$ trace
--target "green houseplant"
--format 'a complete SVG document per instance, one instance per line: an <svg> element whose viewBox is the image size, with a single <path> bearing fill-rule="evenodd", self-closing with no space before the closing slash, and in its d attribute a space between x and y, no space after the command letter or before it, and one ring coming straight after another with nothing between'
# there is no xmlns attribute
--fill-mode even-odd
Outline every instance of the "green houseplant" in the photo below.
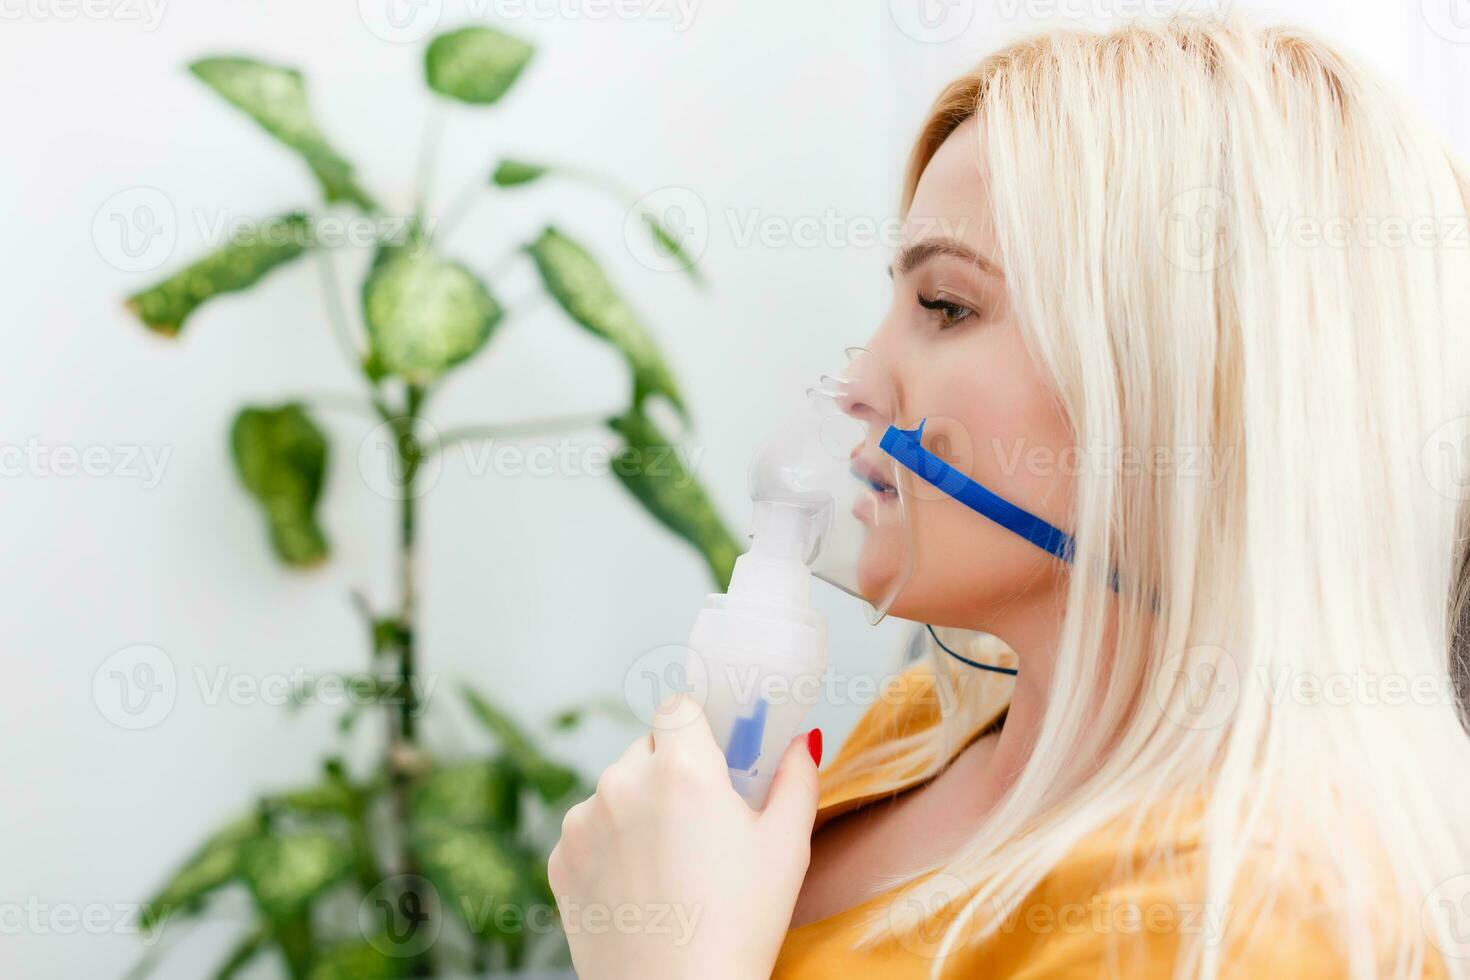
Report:
<svg viewBox="0 0 1470 980"><path fill-rule="evenodd" d="M254 923L221 959L220 978L273 953L291 977L330 978L409 976L518 967L557 956L562 942L544 873L550 817L587 792L576 772L544 754L534 738L479 691L461 691L470 712L487 729L494 747L480 757L441 759L421 740L415 568L420 475L426 461L451 441L501 435L522 436L588 426L588 419L554 419L478 427L432 439L425 411L444 378L484 348L507 315L488 284L436 242L422 185L413 214L391 217L362 184L313 119L303 78L294 70L243 57L209 57L189 66L194 75L303 160L321 187L320 206L270 219L126 301L147 328L172 337L212 297L252 287L274 269L315 252L327 277L329 319L364 386L347 403L386 428L398 536L396 608L379 611L357 596L367 635L368 667L338 679L358 696L339 720L343 730L376 713L388 733L380 760L369 772L353 772L341 757L328 757L315 784L267 794L242 818L210 835L146 905L148 929L199 914L224 891L248 894ZM701 552L717 585L725 586L738 549L702 489L691 478L646 409L657 399L687 420L687 408L654 340L585 247L550 225L520 249L535 265L545 289L576 325L620 351L631 378L627 407L615 417L589 421L607 427L618 439L611 472L649 514ZM330 457L329 439L313 415L324 407L307 399L242 408L230 429L230 449L241 484L260 505L274 552L288 567L310 567L325 560L331 547L316 512ZM495 29L473 26L440 34L426 47L424 75L432 96L475 107L493 105L511 88L534 53L530 44ZM324 214L346 210L382 227L361 291L361 329L334 302L330 246L317 232ZM582 172L505 159L487 174L486 187L514 188L557 174L577 179ZM647 234L699 285L702 279L675 235L652 214L641 214ZM568 711L556 723L575 724L577 713Z"/></svg>

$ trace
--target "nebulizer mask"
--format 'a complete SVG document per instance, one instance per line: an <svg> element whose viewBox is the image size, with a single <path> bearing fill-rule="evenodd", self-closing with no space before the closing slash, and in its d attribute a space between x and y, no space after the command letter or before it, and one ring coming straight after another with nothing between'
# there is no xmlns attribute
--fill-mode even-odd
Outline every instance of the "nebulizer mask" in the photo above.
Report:
<svg viewBox="0 0 1470 980"><path fill-rule="evenodd" d="M726 757L733 785L753 808L763 805L775 769L821 689L826 665L826 622L810 603L813 576L862 600L872 623L880 621L900 598L913 573L916 558L913 513L916 499L943 493L1065 560L1071 553L1069 536L987 490L925 446L924 417L907 417L891 370L872 352L853 347L841 369L807 390L803 405L772 434L753 456L749 479L752 507L750 549L737 560L727 594L711 596L697 617L687 647L687 672L702 679L704 713Z"/></svg>

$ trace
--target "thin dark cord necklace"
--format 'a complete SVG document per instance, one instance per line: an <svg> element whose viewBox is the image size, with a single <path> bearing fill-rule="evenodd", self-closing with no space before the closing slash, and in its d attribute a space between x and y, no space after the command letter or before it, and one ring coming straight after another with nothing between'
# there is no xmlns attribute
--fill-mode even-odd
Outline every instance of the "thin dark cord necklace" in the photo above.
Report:
<svg viewBox="0 0 1470 980"><path fill-rule="evenodd" d="M953 650L941 641L932 625L926 624L926 628L936 644L947 654L957 660L971 667L1010 676L1018 676L1018 670L994 665L981 663L963 656Z"/></svg>

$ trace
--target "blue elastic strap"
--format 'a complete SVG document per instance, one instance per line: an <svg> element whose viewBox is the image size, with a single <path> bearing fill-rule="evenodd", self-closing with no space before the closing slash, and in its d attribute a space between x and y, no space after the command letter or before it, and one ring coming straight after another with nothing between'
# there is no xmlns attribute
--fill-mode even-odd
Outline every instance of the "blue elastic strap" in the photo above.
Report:
<svg viewBox="0 0 1470 980"><path fill-rule="evenodd" d="M925 481L978 513L1060 559L1071 562L1074 548L1072 537L1044 520L1009 502L959 471L923 447L922 440L925 419L914 430L904 430L892 425L885 432L880 442L880 448L898 463Z"/></svg>

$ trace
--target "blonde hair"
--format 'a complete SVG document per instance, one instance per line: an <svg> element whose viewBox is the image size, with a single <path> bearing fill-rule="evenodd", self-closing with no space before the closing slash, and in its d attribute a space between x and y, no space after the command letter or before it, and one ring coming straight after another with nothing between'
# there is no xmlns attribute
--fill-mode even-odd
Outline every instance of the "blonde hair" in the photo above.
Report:
<svg viewBox="0 0 1470 980"><path fill-rule="evenodd" d="M976 117L1013 309L1082 446L1207 449L1219 467L1214 480L1176 468L1082 468L1070 525L1077 547L1045 715L1028 762L1011 789L942 870L967 885L959 903L920 872L905 885L908 900L953 913L941 953L991 934L1073 847L1108 825L1172 862L1171 833L1143 834L1144 815L1198 828L1200 901L1231 907L1243 888L1284 929L1310 900L1354 977L1420 975L1439 950L1464 942L1435 886L1470 872L1470 745L1451 694L1398 703L1385 692L1315 702L1300 679L1365 678L1451 692L1451 642L1463 609L1466 517L1455 492L1426 476L1425 440L1470 412L1470 255L1465 239L1470 183L1445 150L1359 66L1303 32L1178 18L1103 34L1051 33L1002 50L944 89L923 127L907 171L904 211L932 154L963 122ZM937 771L967 717L961 709L952 723L894 741L882 761L910 771ZM1176 975L1216 976L1229 954L1203 936L1181 942ZM1230 709L1212 725L1191 714L1191 677L1224 686ZM1098 639L1114 615L1117 647L1102 656ZM1395 221L1435 233L1389 241ZM1107 568L1149 587L1110 589ZM1448 975L1467 976L1465 962L1441 957ZM891 926L884 917L866 938L876 942Z"/></svg>

